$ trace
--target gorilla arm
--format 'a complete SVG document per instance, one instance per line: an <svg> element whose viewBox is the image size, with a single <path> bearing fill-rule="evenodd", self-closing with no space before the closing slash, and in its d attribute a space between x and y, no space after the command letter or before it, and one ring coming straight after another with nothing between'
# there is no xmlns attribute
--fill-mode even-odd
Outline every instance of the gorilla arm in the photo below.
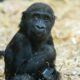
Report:
<svg viewBox="0 0 80 80"><path fill-rule="evenodd" d="M34 73L38 71L39 69L43 69L47 63L48 61L49 63L52 62L54 60L55 60L56 53L55 50L52 45L46 45L43 47L44 48L34 54L27 62L25 60L24 62L21 66L20 70L21 69L22 70L18 72L23 72L24 71L24 73ZM23 66L26 65L25 67ZM25 70L23 70L24 68Z"/></svg>
<svg viewBox="0 0 80 80"><path fill-rule="evenodd" d="M31 47L28 40L27 39L24 39L24 36L21 34L20 33L17 33L7 47L5 51L4 61L5 60L5 78L8 80L8 79L11 79L11 77L13 77L16 74L17 68L19 67L19 65L21 65L21 63L22 63L23 59L26 57L28 59L31 57L32 52L31 52ZM26 44L28 45L26 46ZM27 53L27 52L29 52ZM26 47L25 46L26 46ZM27 48L26 47L27 47ZM26 54L25 54L26 53ZM29 53L29 54L28 54Z"/></svg>

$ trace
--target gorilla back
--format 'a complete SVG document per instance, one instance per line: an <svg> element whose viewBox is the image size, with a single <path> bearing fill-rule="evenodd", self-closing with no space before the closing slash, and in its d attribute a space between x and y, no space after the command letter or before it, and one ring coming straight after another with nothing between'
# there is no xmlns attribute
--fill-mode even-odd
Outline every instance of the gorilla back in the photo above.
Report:
<svg viewBox="0 0 80 80"><path fill-rule="evenodd" d="M29 75L29 79L26 80L30 80L30 77L34 79L35 80L40 80L38 79L45 80L49 80L48 77L43 76L47 74L42 75L44 74L46 69L53 77L50 80L54 80L58 80L59 78L59 73L56 71L55 66L56 53L53 42L52 38L50 33L51 33L52 26L54 25L55 20L55 16L53 11L47 4L43 3L37 3L33 4L26 10L22 13L22 17L21 19L20 26L19 24L20 29L16 34L8 45L5 51L5 79L8 80L13 80L13 79L15 80L17 76L17 80L20 79L19 75ZM22 77L21 80L23 80Z"/></svg>

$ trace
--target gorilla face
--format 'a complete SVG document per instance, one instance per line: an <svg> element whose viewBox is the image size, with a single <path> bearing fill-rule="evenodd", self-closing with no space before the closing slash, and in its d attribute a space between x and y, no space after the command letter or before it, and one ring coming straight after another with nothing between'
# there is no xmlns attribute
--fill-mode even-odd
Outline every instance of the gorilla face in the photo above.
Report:
<svg viewBox="0 0 80 80"><path fill-rule="evenodd" d="M42 38L40 39L45 38L47 38L50 33L52 27L55 21L55 17L51 8L47 5L43 3L36 3L38 4L34 4L27 9L27 10L23 12L22 20L24 21L23 24L24 22L24 26L21 27L25 27L21 29L24 29L27 35L30 36L35 36L37 38ZM32 7L33 6L35 7Z"/></svg>
<svg viewBox="0 0 80 80"><path fill-rule="evenodd" d="M33 13L32 12L31 17L28 22L29 25L27 26L31 27L31 33L34 34L35 34L35 36L39 37L43 37L48 36L48 35L50 31L52 26L51 25L51 19L49 15L44 13L36 12L37 13Z"/></svg>

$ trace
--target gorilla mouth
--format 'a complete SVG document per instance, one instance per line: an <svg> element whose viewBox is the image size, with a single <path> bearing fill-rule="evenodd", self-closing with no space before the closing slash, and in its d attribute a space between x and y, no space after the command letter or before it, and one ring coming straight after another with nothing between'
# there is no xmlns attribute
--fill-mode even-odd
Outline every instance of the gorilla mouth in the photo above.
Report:
<svg viewBox="0 0 80 80"><path fill-rule="evenodd" d="M32 32L33 35L37 37L44 37L46 34L46 30L41 28L42 29L36 28L38 27L33 27Z"/></svg>
<svg viewBox="0 0 80 80"><path fill-rule="evenodd" d="M44 39L46 35L46 31L41 31L35 30L37 31L32 31L32 35L33 35L38 38L43 38L44 36Z"/></svg>

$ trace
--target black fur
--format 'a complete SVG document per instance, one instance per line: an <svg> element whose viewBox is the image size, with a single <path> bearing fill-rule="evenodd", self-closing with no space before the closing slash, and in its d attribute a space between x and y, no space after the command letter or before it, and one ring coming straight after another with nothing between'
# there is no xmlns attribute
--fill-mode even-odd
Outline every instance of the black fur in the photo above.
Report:
<svg viewBox="0 0 80 80"><path fill-rule="evenodd" d="M5 51L5 79L8 80L14 80L12 79L16 80L31 80L30 78L26 79L23 79L18 76L18 75L22 75L27 74L32 77L33 77L34 80L39 80L41 77L41 80L42 80L41 73L46 69L44 68L50 67L54 69L54 75L53 73L54 79L51 80L58 80L59 78L59 74L56 70L55 67L56 51L55 52L53 41L50 33L53 25L54 25L55 20L55 16L53 11L47 4L41 3L36 3L32 5L29 8L23 12L20 24L20 29L13 38L7 47ZM17 76L17 79L16 78Z"/></svg>

